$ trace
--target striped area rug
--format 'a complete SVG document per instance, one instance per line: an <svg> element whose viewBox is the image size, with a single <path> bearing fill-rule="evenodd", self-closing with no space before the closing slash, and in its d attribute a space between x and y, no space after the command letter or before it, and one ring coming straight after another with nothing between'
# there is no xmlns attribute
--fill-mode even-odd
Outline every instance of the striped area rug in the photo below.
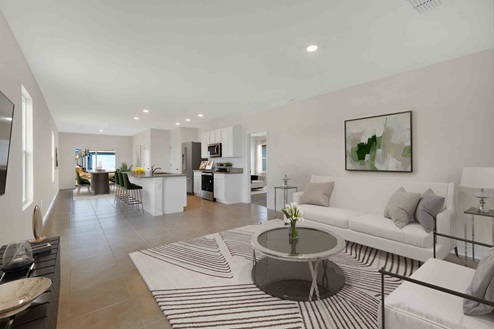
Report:
<svg viewBox="0 0 494 329"><path fill-rule="evenodd" d="M253 284L251 276L252 260L251 236L261 226L253 225L144 250L129 254L161 309L174 329L209 328L239 329L244 328L377 328L381 278L377 270L383 266L390 271L409 276L421 265L419 262L357 244L348 242L344 251L329 259L341 267L345 274L346 282L342 290L334 296L320 301L310 302L300 302L288 301L273 297L261 291ZM386 294L392 292L401 282L397 279L386 277ZM281 226L281 221L270 221L262 226Z"/></svg>

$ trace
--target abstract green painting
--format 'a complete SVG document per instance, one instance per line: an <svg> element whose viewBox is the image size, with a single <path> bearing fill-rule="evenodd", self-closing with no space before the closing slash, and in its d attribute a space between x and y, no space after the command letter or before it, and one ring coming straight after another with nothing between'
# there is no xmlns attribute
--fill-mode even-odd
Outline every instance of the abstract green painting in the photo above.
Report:
<svg viewBox="0 0 494 329"><path fill-rule="evenodd" d="M356 171L380 171L413 172L412 143L412 111L407 111L370 117L348 120L345 121L345 170Z"/></svg>

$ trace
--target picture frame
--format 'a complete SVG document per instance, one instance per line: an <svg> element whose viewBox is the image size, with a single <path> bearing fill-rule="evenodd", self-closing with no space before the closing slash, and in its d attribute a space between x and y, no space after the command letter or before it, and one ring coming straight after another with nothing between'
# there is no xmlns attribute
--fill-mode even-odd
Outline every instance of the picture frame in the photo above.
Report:
<svg viewBox="0 0 494 329"><path fill-rule="evenodd" d="M413 173L413 145L412 122L412 111L405 111L347 120L344 121L345 145L345 170L350 171L392 172Z"/></svg>

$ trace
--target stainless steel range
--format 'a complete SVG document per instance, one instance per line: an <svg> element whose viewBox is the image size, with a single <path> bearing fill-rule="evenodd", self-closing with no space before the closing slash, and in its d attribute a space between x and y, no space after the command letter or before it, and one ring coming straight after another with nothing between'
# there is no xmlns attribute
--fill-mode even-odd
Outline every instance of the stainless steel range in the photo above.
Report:
<svg viewBox="0 0 494 329"><path fill-rule="evenodd" d="M212 172L203 172L201 176L201 180L202 198L208 200L215 201L214 194L214 173Z"/></svg>

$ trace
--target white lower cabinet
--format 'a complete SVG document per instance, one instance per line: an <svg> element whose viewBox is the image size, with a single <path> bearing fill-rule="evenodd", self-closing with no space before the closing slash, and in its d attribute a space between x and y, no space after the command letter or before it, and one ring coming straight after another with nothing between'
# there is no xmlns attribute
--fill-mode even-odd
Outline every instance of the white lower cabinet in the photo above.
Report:
<svg viewBox="0 0 494 329"><path fill-rule="evenodd" d="M202 192L201 183L201 176L202 172L194 172L193 176L194 184L194 195L199 196L201 196L202 195L201 190Z"/></svg>
<svg viewBox="0 0 494 329"><path fill-rule="evenodd" d="M214 196L217 202L227 204L231 204L238 203L242 202L242 174L230 174L214 173Z"/></svg>

